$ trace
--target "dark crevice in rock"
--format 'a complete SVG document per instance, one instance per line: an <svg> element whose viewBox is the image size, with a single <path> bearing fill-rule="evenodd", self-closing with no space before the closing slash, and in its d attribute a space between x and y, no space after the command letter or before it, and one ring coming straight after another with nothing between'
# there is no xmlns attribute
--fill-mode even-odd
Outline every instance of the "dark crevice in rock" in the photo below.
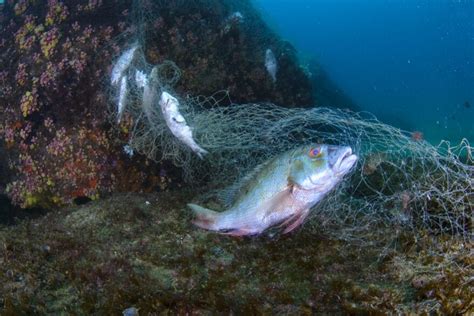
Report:
<svg viewBox="0 0 474 316"><path fill-rule="evenodd" d="M0 194L0 225L5 225L10 226L19 224L21 221L26 220L39 218L47 214L49 210L39 207L25 209L12 205L11 201L5 194Z"/></svg>

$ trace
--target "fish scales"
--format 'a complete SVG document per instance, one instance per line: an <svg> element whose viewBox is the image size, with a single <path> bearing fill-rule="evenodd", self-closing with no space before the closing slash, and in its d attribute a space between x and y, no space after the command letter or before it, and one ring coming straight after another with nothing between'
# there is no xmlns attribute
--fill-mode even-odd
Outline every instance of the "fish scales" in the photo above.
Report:
<svg viewBox="0 0 474 316"><path fill-rule="evenodd" d="M346 146L322 145L304 146L282 154L257 167L255 172L246 178L246 182L242 185L231 207L223 212L216 212L194 204L187 204L195 213L196 217L195 224L202 228L236 236L259 234L271 226L281 223L286 227L285 232L291 231L302 224L309 213L310 209L341 181L344 176L349 172L357 160L357 156L353 154L351 148Z"/></svg>
<svg viewBox="0 0 474 316"><path fill-rule="evenodd" d="M239 220L245 222L248 216L257 216L259 220L264 221L265 212L258 212L267 201L277 194L285 190L288 186L289 158L287 154L273 159L262 167L252 178L248 179L241 189L235 201L234 207L225 212L223 221L235 222Z"/></svg>

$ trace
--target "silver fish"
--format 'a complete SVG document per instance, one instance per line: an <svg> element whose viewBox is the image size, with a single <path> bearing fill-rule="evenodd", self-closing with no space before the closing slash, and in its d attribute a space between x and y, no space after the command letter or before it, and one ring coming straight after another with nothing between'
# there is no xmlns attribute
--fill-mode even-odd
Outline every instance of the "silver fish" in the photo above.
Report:
<svg viewBox="0 0 474 316"><path fill-rule="evenodd" d="M193 204L187 204L194 211L196 218L193 223L199 227L230 235L237 236L260 234L268 228L277 224L285 227L284 233L290 232L302 224L309 213L311 208L336 186L351 169L357 160L357 156L352 153L352 148L345 146L321 145L310 145L291 150L264 163L246 178L237 195L229 209L223 212L218 212Z"/></svg>
<svg viewBox="0 0 474 316"><path fill-rule="evenodd" d="M278 68L276 57L271 49L267 49L266 51L265 58L265 66L267 70L273 81L274 82L276 82L276 76Z"/></svg>
<svg viewBox="0 0 474 316"><path fill-rule="evenodd" d="M224 26L221 32L221 36L222 35L229 33L234 27L243 22L244 18L243 14L241 12L237 11L235 12L234 12L225 19Z"/></svg>
<svg viewBox="0 0 474 316"><path fill-rule="evenodd" d="M124 110L126 106L126 100L128 92L127 81L127 77L123 76L125 77L121 77L119 94L118 98L117 109L117 122L120 123Z"/></svg>
<svg viewBox="0 0 474 316"><path fill-rule="evenodd" d="M158 68L155 66L148 77L146 77L146 80L143 80L143 92L142 101L143 111L151 124L152 127L156 119L155 103L158 97L158 89L159 91L157 74Z"/></svg>
<svg viewBox="0 0 474 316"><path fill-rule="evenodd" d="M148 77L143 71L137 70L136 69L135 76L135 80L137 87L142 88L144 88L148 83Z"/></svg>
<svg viewBox="0 0 474 316"><path fill-rule="evenodd" d="M117 85L122 77L124 76L125 72L129 67L135 55L136 50L138 49L138 45L136 44L129 49L124 52L119 58L115 64L112 70L111 77L111 84L113 85Z"/></svg>
<svg viewBox="0 0 474 316"><path fill-rule="evenodd" d="M164 91L161 95L159 102L160 106L167 125L171 131L173 135L177 137L178 139L189 147L201 158L208 152L202 148L197 144L193 138L192 131L179 111L179 103L177 99L168 93Z"/></svg>

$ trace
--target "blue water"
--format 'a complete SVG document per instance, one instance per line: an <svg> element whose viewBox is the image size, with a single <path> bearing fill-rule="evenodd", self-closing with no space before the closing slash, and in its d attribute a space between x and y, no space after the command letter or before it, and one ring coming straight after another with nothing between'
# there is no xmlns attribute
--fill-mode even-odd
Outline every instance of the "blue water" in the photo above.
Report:
<svg viewBox="0 0 474 316"><path fill-rule="evenodd" d="M456 143L465 138L474 144L474 0L423 0L381 0L377 1L345 0L253 0L268 22L279 34L294 44L301 53L303 63L306 56L314 56L342 89L365 110L371 112L384 121L410 131L421 131L427 140L436 143L443 139Z"/></svg>

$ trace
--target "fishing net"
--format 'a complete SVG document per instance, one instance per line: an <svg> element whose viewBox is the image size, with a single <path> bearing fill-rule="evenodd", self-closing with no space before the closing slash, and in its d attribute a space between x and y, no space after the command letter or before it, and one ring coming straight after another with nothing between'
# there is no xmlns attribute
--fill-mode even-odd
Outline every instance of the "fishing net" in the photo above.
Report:
<svg viewBox="0 0 474 316"><path fill-rule="evenodd" d="M241 170L245 172L254 165L286 150L308 143L318 143L350 145L360 158L353 175L328 198L316 207L316 212L329 224L345 225L350 230L363 230L374 224L385 223L413 229L425 228L433 232L447 232L472 238L472 215L474 198L473 187L474 168L472 157L472 147L465 141L455 148L445 141L436 147L424 141L415 139L410 134L380 122L369 114L358 114L340 110L325 108L301 109L288 109L269 104L231 105L225 108L213 107L195 114L193 120L199 142L212 153L209 158L209 173L214 181L222 182L241 176ZM191 104L203 104L195 101Z"/></svg>
<svg viewBox="0 0 474 316"><path fill-rule="evenodd" d="M210 188L224 188L243 176L258 164L287 150L309 143L319 143L349 145L360 158L352 174L322 202L315 206L313 214L319 218L318 225L343 227L347 235L338 230L338 237L356 238L358 232L371 230L376 225L394 226L401 229L426 230L432 233L449 233L471 239L474 198L473 187L474 170L472 148L465 139L457 147L445 142L434 146L414 135L383 123L367 113L357 113L331 108L318 107L310 109L285 108L269 103L233 104L225 90L210 97L180 96L172 89L181 76L179 68L171 61L153 65L147 63L141 46L127 70L128 90L123 124L129 124L130 132L129 146L135 151L155 160L169 160L182 169L186 180L191 185L202 184L204 179ZM178 99L180 112L192 130L194 141L210 153L201 159L172 133L166 123L158 101L164 90ZM144 88L139 79L143 73L148 77L148 87ZM112 91L116 99L116 89Z"/></svg>
<svg viewBox="0 0 474 316"><path fill-rule="evenodd" d="M466 140L458 146L452 146L446 142L434 146L399 129L382 123L368 114L319 107L311 109L284 108L268 103L219 105L229 103L227 94L223 91L211 97L180 98L180 111L193 131L193 135L197 143L210 153L202 160L170 132L156 99L164 85L156 84L157 91L152 102L143 102L143 95L135 93L136 102L131 103L127 113L134 119L129 143L132 148L152 159L173 161L175 165L182 168L189 184L202 183L203 178L213 187L225 187L244 175L258 164L287 150L309 143L318 143L350 145L360 158L353 175L321 204L316 207L318 213L324 217L328 224L345 224L355 230L360 230L376 223L387 223L415 229L421 226L434 232L448 232L472 238L473 185L474 169L472 157L472 149ZM161 82L175 81L179 72L172 62L157 67L160 74L169 73L173 75L159 75Z"/></svg>

